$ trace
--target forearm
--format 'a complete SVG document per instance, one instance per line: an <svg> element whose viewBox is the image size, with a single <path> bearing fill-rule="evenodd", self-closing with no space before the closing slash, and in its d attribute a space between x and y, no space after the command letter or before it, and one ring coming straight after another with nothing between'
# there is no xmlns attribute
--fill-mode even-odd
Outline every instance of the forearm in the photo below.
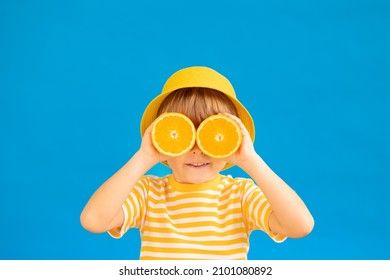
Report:
<svg viewBox="0 0 390 280"><path fill-rule="evenodd" d="M314 223L312 216L304 203L294 190L289 187L279 176L272 171L259 155L255 154L243 164L242 168L247 172L261 189L273 209L273 214L285 233L291 233L291 235L300 235L296 232L305 232L310 231Z"/></svg>
<svg viewBox="0 0 390 280"><path fill-rule="evenodd" d="M122 205L131 190L141 177L144 174L154 165L154 163L144 158L138 151L128 162L104 183L98 189L92 196L86 205L81 215L81 222L86 227L101 229L107 227L121 208Z"/></svg>

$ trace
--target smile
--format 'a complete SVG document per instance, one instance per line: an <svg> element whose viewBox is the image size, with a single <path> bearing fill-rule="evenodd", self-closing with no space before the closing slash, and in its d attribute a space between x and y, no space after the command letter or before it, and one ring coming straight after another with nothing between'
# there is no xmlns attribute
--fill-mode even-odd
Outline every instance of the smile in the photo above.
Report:
<svg viewBox="0 0 390 280"><path fill-rule="evenodd" d="M209 165L209 163L190 163L185 165L198 168L200 167L203 167Z"/></svg>

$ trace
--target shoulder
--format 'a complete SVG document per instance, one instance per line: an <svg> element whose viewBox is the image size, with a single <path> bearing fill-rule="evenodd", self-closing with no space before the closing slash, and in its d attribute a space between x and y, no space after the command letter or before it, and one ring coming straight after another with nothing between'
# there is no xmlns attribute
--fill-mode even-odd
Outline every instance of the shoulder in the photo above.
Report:
<svg viewBox="0 0 390 280"><path fill-rule="evenodd" d="M145 175L140 178L139 183L145 186L146 188L146 185L149 189L151 187L154 188L160 188L165 187L168 181L168 176L160 177L152 175Z"/></svg>
<svg viewBox="0 0 390 280"><path fill-rule="evenodd" d="M240 177L233 177L230 175L221 175L222 180L222 184L227 185L238 185L242 186L249 185L254 185L254 183L252 179Z"/></svg>
<svg viewBox="0 0 390 280"><path fill-rule="evenodd" d="M233 177L230 175L221 175L222 177L222 186L223 184L225 190L229 189L231 191L236 192L240 192L242 196L245 193L251 192L253 190L257 187L252 179L240 177Z"/></svg>

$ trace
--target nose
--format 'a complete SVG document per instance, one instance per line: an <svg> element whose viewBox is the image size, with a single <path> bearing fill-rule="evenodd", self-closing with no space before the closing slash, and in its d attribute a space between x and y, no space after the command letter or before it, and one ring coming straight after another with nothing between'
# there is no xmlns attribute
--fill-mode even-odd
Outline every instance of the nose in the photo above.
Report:
<svg viewBox="0 0 390 280"><path fill-rule="evenodd" d="M191 153L195 155L197 154L202 155L204 154L199 148L196 143L195 144L191 150Z"/></svg>

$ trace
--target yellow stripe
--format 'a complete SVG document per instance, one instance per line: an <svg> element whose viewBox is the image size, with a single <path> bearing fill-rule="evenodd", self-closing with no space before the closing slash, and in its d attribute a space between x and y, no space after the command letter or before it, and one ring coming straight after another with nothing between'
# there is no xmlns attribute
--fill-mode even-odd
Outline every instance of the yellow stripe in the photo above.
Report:
<svg viewBox="0 0 390 280"><path fill-rule="evenodd" d="M217 206L217 204L216 203L208 204L204 203L204 205L199 205L199 203L193 202L191 203L189 203L185 204L185 207L182 205L177 205L167 206L167 210L169 211L169 210L173 211L174 210L180 210L184 208L198 207L201 206L207 206L207 208L209 208Z"/></svg>
<svg viewBox="0 0 390 280"><path fill-rule="evenodd" d="M234 224L238 224L242 223L242 219L241 218L237 218L225 221L226 222L220 223L212 221L205 221L193 222L178 224L173 221L175 220L170 220L172 221L171 223L169 219L163 218L155 218L147 217L145 221L157 223L161 224L161 226L169 225L174 224L172 225L176 228L193 228L206 226L210 226L218 228L224 228L230 225Z"/></svg>
<svg viewBox="0 0 390 280"><path fill-rule="evenodd" d="M174 214L169 214L169 217L173 220L185 218L202 218L206 219L210 217L214 217L216 218L223 219L230 215L237 214L241 214L242 212L240 208L233 208L227 210L222 213L218 213L220 212L214 210L205 212L193 212ZM165 214L168 215L164 208L162 211L161 209L157 210L158 209L151 209L147 212L157 215ZM207 209L206 207L205 210Z"/></svg>
<svg viewBox="0 0 390 280"><path fill-rule="evenodd" d="M208 231L194 232L185 232L185 233L177 231L171 228L160 228L150 227L146 225L145 225L143 229L145 231L155 232L166 233L171 233L173 232L178 234L182 234L186 236L192 236L196 237L205 236L220 236L222 237L244 232L243 228L236 228L224 231L225 232L219 232L207 230Z"/></svg>
<svg viewBox="0 0 390 280"><path fill-rule="evenodd" d="M203 192L200 192L196 193L181 193L177 195L173 196L168 194L167 201L176 201L184 199L193 198L204 198L212 200L214 199L218 199L220 195L216 194L211 194Z"/></svg>
<svg viewBox="0 0 390 280"><path fill-rule="evenodd" d="M189 240L188 240L177 238L176 237L170 238L155 237L147 236L143 236L142 241L157 241L163 243L178 243L189 244L187 243L194 244L204 245L215 246L220 246L238 244L246 244L247 242L247 238L237 238L229 240L229 239L225 240L218 236L218 240L209 240L211 239L203 241Z"/></svg>
<svg viewBox="0 0 390 280"><path fill-rule="evenodd" d="M244 248L232 249L234 250L218 251L207 250L188 248L175 248L169 247L165 248L146 246L142 246L142 251L145 252L147 251L152 252L174 253L198 254L211 255L211 254L224 256L225 255L230 255L240 253L246 253L247 250Z"/></svg>
<svg viewBox="0 0 390 280"><path fill-rule="evenodd" d="M241 198L236 198L238 199L233 200L229 203L223 204L225 205L220 205L218 206L218 210L224 210L230 207L232 207L231 203L232 204L241 204L240 199Z"/></svg>

